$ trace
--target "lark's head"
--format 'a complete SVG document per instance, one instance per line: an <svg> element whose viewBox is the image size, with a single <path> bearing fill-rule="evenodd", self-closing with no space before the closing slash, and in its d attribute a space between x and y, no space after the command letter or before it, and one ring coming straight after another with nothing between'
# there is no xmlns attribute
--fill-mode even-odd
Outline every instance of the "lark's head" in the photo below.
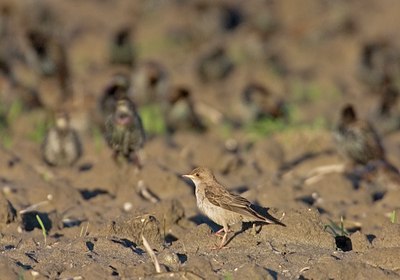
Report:
<svg viewBox="0 0 400 280"><path fill-rule="evenodd" d="M205 182L215 180L215 178L211 170L207 168L203 167L199 167L197 168L196 168L188 174L186 175L182 175L183 177L191 179L195 184L196 185L200 184L201 182Z"/></svg>

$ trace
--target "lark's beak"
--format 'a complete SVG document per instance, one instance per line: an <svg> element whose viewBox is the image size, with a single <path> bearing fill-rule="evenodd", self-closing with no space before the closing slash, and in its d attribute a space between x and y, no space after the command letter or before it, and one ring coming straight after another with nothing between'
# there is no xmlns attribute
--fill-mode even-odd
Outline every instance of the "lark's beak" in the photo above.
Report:
<svg viewBox="0 0 400 280"><path fill-rule="evenodd" d="M194 176L192 175L182 175L182 177L187 178L193 180Z"/></svg>

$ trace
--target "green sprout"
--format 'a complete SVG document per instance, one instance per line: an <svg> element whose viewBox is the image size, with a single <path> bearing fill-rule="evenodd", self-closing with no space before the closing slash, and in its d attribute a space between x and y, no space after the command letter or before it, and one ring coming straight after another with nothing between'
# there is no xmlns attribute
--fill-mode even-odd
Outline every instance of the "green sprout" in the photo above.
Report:
<svg viewBox="0 0 400 280"><path fill-rule="evenodd" d="M393 210L391 214L390 215L390 220L392 224L396 223L397 221L397 217L396 210Z"/></svg>
<svg viewBox="0 0 400 280"><path fill-rule="evenodd" d="M44 239L44 243L46 247L47 241L47 237L46 230L44 226L43 222L38 214L37 216L36 214L36 218L42 230L42 232Z"/></svg>
<svg viewBox="0 0 400 280"><path fill-rule="evenodd" d="M335 237L344 236L348 237L350 235L348 231L344 228L344 222L343 216L341 216L339 225L331 220L329 219L330 224L324 226L324 230L325 230L331 234Z"/></svg>

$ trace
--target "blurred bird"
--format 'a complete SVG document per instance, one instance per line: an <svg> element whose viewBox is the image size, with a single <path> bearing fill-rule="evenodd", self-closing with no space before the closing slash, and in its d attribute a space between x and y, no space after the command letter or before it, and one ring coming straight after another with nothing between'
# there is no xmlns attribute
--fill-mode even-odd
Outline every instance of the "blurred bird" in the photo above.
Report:
<svg viewBox="0 0 400 280"><path fill-rule="evenodd" d="M110 60L111 64L124 65L130 67L134 67L136 59L134 47L131 41L131 29L128 27L123 27L116 32L113 36L110 48Z"/></svg>
<svg viewBox="0 0 400 280"><path fill-rule="evenodd" d="M222 185L218 182L210 169L202 167L198 167L188 174L182 176L192 180L196 188L196 195L197 205L202 212L217 224L222 225L223 228L216 233L218 236L223 230L224 234L222 240L218 248L224 248L229 230L229 226L241 222L255 222L272 223L285 226L281 221L271 216L264 216L257 211L255 206L246 199L238 195L231 193Z"/></svg>
<svg viewBox="0 0 400 280"><path fill-rule="evenodd" d="M4 106L10 108L11 104L16 101L21 102L24 108L29 110L43 106L37 89L30 85L23 79L30 71L26 64L26 58L24 53L21 35L21 29L17 22L18 13L14 4L5 2L6 3L0 4L0 75L5 77L4 83L0 82L1 89L0 90L3 94L2 102Z"/></svg>
<svg viewBox="0 0 400 280"><path fill-rule="evenodd" d="M359 180L366 182L373 194L386 192L387 190L391 190L400 189L400 172L395 166L390 163L386 161L373 161L368 164L363 168L358 170L354 175L357 175Z"/></svg>
<svg viewBox="0 0 400 280"><path fill-rule="evenodd" d="M118 99L115 110L107 119L105 125L105 137L108 144L114 152L114 159L119 163L120 157L124 158L126 161L134 163L140 167L140 163L136 153L144 146L145 138L145 133L143 128L141 119L132 101L127 98L123 98L119 100Z"/></svg>
<svg viewBox="0 0 400 280"><path fill-rule="evenodd" d="M166 101L169 85L169 78L166 69L159 63L155 61L147 61L137 66L133 74L132 89L135 101L138 106L153 104L158 104L164 106Z"/></svg>
<svg viewBox="0 0 400 280"><path fill-rule="evenodd" d="M117 101L120 99L127 98L128 96L128 92L130 85L130 81L128 76L123 73L116 73L111 79L111 80L104 90L103 94L99 102L99 109L101 113L104 118L104 120L111 114L115 111Z"/></svg>
<svg viewBox="0 0 400 280"><path fill-rule="evenodd" d="M359 74L360 79L367 85L369 86L372 92L376 92L379 87L384 84L386 77L394 78L394 79L398 77L400 73L400 49L395 46L390 42L386 40L380 40L378 41L369 42L363 45L360 53Z"/></svg>
<svg viewBox="0 0 400 280"><path fill-rule="evenodd" d="M64 26L60 21L57 8L49 1L36 0L34 1L26 1L26 5L23 6L23 13L24 38L26 43L26 57L30 66L36 73L39 83L39 94L46 94L48 91L51 95L41 98L44 103L56 103L51 105L60 106L73 97L71 75L68 53L68 41ZM55 91L59 93L57 96L54 95Z"/></svg>
<svg viewBox="0 0 400 280"><path fill-rule="evenodd" d="M47 33L43 32L39 29L32 28L27 31L27 38L32 50L34 61L32 66L39 75L42 81L46 82L54 79L58 84L61 94L59 102L64 102L72 98L72 87L68 56L67 51L66 42L51 33Z"/></svg>
<svg viewBox="0 0 400 280"><path fill-rule="evenodd" d="M227 77L232 71L234 69L234 65L232 61L228 55L223 47L217 47L208 52L204 55L199 58L197 70L198 75L201 81L204 82L220 81Z"/></svg>
<svg viewBox="0 0 400 280"><path fill-rule="evenodd" d="M370 123L364 120L359 120L352 105L346 105L342 110L340 119L338 124L334 131L334 136L338 149L351 164L356 165L365 165L371 161L380 160L385 161L385 153L379 137L377 133Z"/></svg>
<svg viewBox="0 0 400 280"><path fill-rule="evenodd" d="M69 117L67 113L61 112L56 115L55 120L55 126L48 131L44 141L42 145L42 155L44 160L48 165L55 166L71 166L81 157L82 153L82 146L77 132L70 126Z"/></svg>
<svg viewBox="0 0 400 280"><path fill-rule="evenodd" d="M206 128L198 115L195 110L193 102L189 89L181 86L178 86L173 89L170 94L168 99L164 117L166 124L167 132L172 134L178 130L192 130L201 132L205 130Z"/></svg>
<svg viewBox="0 0 400 280"><path fill-rule="evenodd" d="M255 83L249 83L245 88L242 93L242 101L248 110L246 119L250 121L257 121L261 119L267 118L274 119L282 118L286 118L287 116L286 106L284 101L275 97L263 86L259 84Z"/></svg>
<svg viewBox="0 0 400 280"><path fill-rule="evenodd" d="M239 5L225 1L190 1L184 4L186 4L190 6L192 12L190 18L191 20L186 23L185 27L192 32L193 36L198 41L204 42L208 40L219 36L225 33L234 31L244 22L243 18L243 8Z"/></svg>
<svg viewBox="0 0 400 280"><path fill-rule="evenodd" d="M376 126L379 132L384 135L391 133L400 129L400 115L397 110L399 95L399 91L390 77L386 76L379 92L379 99L378 106L375 110L372 115L372 121Z"/></svg>

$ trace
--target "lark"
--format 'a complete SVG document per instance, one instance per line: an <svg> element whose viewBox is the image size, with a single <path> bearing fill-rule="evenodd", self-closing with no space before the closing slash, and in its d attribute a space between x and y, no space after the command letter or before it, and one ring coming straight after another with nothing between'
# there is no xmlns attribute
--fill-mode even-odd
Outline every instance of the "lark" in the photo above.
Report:
<svg viewBox="0 0 400 280"><path fill-rule="evenodd" d="M348 104L342 110L339 122L334 132L334 137L339 151L353 166L360 165L365 165L372 161L385 161L385 152L378 134L372 125L368 122L366 120L358 119L355 111L352 105Z"/></svg>
<svg viewBox="0 0 400 280"><path fill-rule="evenodd" d="M224 232L221 242L218 248L223 248L226 244L229 228L232 225L241 222L260 222L269 224L273 223L278 225L285 226L281 221L272 217L266 217L255 210L255 206L246 199L239 195L231 193L222 185L218 182L210 169L202 167L198 167L189 174L182 176L191 179L194 183L196 188L196 192L197 205L201 211L213 221L223 227L215 233L218 235L222 232Z"/></svg>
<svg viewBox="0 0 400 280"><path fill-rule="evenodd" d="M82 147L77 131L71 127L68 114L64 112L61 112L56 115L55 126L48 131L44 141L42 145L42 155L44 160L48 165L53 166L71 166L81 157L82 153Z"/></svg>
<svg viewBox="0 0 400 280"><path fill-rule="evenodd" d="M117 101L116 107L114 113L107 118L105 125L105 137L107 142L114 152L114 159L118 162L119 158L123 157L129 162L133 163L140 167L140 163L136 153L144 146L145 140L145 134L140 116L136 110L134 103L129 98L124 98Z"/></svg>

